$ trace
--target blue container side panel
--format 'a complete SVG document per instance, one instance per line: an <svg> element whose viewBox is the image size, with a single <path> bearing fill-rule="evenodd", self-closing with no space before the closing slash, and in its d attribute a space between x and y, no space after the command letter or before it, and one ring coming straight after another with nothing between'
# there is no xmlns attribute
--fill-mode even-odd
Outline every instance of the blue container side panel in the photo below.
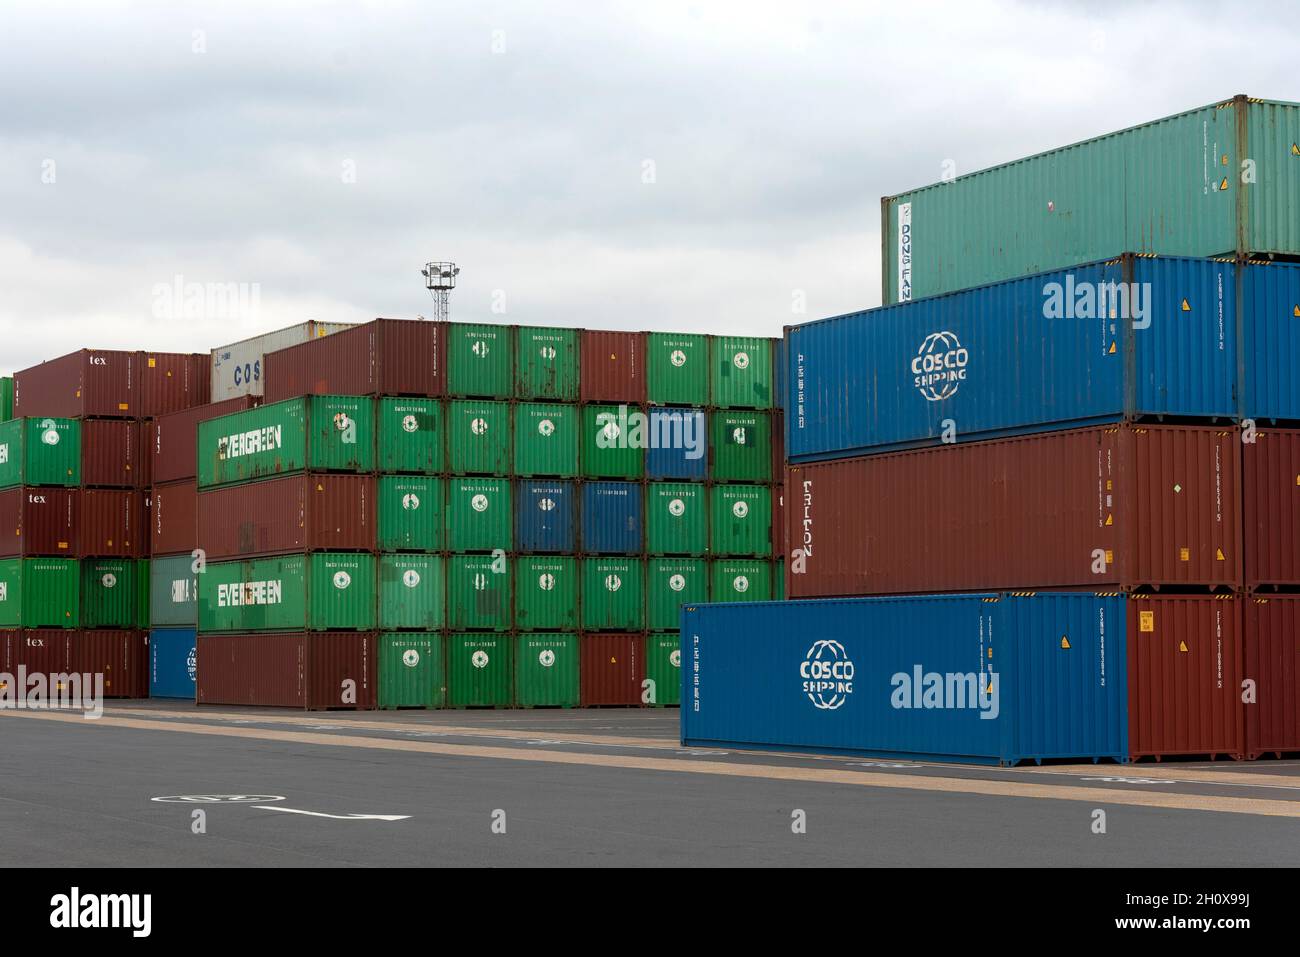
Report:
<svg viewBox="0 0 1300 957"><path fill-rule="evenodd" d="M667 408L651 408L649 418L651 435L657 439L661 447L648 449L646 455L646 468L648 479L702 480L706 478L708 455L706 420L703 410Z"/></svg>
<svg viewBox="0 0 1300 957"><path fill-rule="evenodd" d="M574 490L573 482L552 480L519 480L515 497L515 540L517 550L522 553L539 552L572 552L576 550Z"/></svg>
<svg viewBox="0 0 1300 957"><path fill-rule="evenodd" d="M641 484L631 482L586 482L582 492L582 552L587 553L633 554L642 551L644 516L644 505Z"/></svg>
<svg viewBox="0 0 1300 957"><path fill-rule="evenodd" d="M196 700L196 630L191 628L155 628L149 632L150 697Z"/></svg>
<svg viewBox="0 0 1300 957"><path fill-rule="evenodd" d="M1297 372L1297 359L1300 355L1300 264L1247 264L1241 270L1242 332L1244 360L1243 416L1268 424L1279 422L1300 422L1300 376Z"/></svg>

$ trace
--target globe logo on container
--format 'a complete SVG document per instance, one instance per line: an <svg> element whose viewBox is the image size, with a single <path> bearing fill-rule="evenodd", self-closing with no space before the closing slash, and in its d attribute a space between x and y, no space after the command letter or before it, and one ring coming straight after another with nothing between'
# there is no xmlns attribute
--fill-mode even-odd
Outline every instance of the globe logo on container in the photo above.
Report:
<svg viewBox="0 0 1300 957"><path fill-rule="evenodd" d="M553 590L555 583L555 579L553 575L549 573L545 573L539 576L538 583L540 589L546 591Z"/></svg>
<svg viewBox="0 0 1300 957"><path fill-rule="evenodd" d="M488 423L483 417L476 417L471 422L471 430L476 435L484 435L488 430Z"/></svg>
<svg viewBox="0 0 1300 957"><path fill-rule="evenodd" d="M405 432L410 433L418 431L419 425L416 416L408 414L402 419L402 427Z"/></svg>
<svg viewBox="0 0 1300 957"><path fill-rule="evenodd" d="M53 421L48 418L41 423L43 430L41 440L44 444L52 446L58 444L60 440L60 436Z"/></svg>
<svg viewBox="0 0 1300 957"><path fill-rule="evenodd" d="M411 668L418 666L420 659L420 655L417 649L407 649L402 656L402 662L406 667Z"/></svg>
<svg viewBox="0 0 1300 957"><path fill-rule="evenodd" d="M418 495L411 493L406 493L402 499L402 505L404 510L415 510L419 508L420 502Z"/></svg>
<svg viewBox="0 0 1300 957"><path fill-rule="evenodd" d="M192 647L187 655L186 662L188 677L192 682L196 681L197 667L197 651L196 647Z"/></svg>
<svg viewBox="0 0 1300 957"><path fill-rule="evenodd" d="M732 438L735 445L747 445L747 429L743 426L732 429Z"/></svg>
<svg viewBox="0 0 1300 957"><path fill-rule="evenodd" d="M843 645L833 639L823 639L813 643L799 667L802 689L814 706L820 710L838 710L853 692L854 665Z"/></svg>
<svg viewBox="0 0 1300 957"><path fill-rule="evenodd" d="M482 494L475 494L471 500L471 506L475 511L482 512L487 510L489 502L486 496Z"/></svg>
<svg viewBox="0 0 1300 957"><path fill-rule="evenodd" d="M471 350L476 357L485 358L489 352L489 346L487 342L483 340L477 340L473 345Z"/></svg>
<svg viewBox="0 0 1300 957"><path fill-rule="evenodd" d="M417 570L413 569L408 569L403 574L403 582L406 587L410 588L414 588L419 585L421 578Z"/></svg>
<svg viewBox="0 0 1300 957"><path fill-rule="evenodd" d="M669 660L671 665L676 668L680 668L681 656L680 649L675 649L670 653Z"/></svg>
<svg viewBox="0 0 1300 957"><path fill-rule="evenodd" d="M114 588L117 583L116 577L112 572L103 574L101 581L104 588L109 589Z"/></svg>
<svg viewBox="0 0 1300 957"><path fill-rule="evenodd" d="M737 575L733 580L733 588L738 593L746 593L750 584L746 575Z"/></svg>
<svg viewBox="0 0 1300 957"><path fill-rule="evenodd" d="M961 344L956 334L949 331L930 333L924 340L910 364L915 386L928 401L943 401L955 395L961 382L965 381L969 362L969 352Z"/></svg>
<svg viewBox="0 0 1300 957"><path fill-rule="evenodd" d="M749 507L745 501L741 500L734 503L732 510L735 517L742 519L748 515Z"/></svg>
<svg viewBox="0 0 1300 957"><path fill-rule="evenodd" d="M684 514L685 509L685 505L682 499L678 498L674 498L670 502L668 507L670 514L676 517L679 517Z"/></svg>
<svg viewBox="0 0 1300 957"><path fill-rule="evenodd" d="M670 355L670 361L674 367L681 367L686 363L687 359L686 354L681 349L675 349Z"/></svg>
<svg viewBox="0 0 1300 957"><path fill-rule="evenodd" d="M622 582L620 577L615 574L609 574L604 580L604 584L607 589L612 592L615 592L621 588Z"/></svg>
<svg viewBox="0 0 1300 957"><path fill-rule="evenodd" d="M746 370L750 362L749 356L744 352L737 352L733 358L733 363L737 369Z"/></svg>
<svg viewBox="0 0 1300 957"><path fill-rule="evenodd" d="M683 575L679 574L675 574L670 577L668 584L673 591L681 592L685 587L686 581Z"/></svg>
<svg viewBox="0 0 1300 957"><path fill-rule="evenodd" d="M542 436L547 437L551 436L555 431L555 426L551 419L543 419L539 422L538 431Z"/></svg>
<svg viewBox="0 0 1300 957"><path fill-rule="evenodd" d="M541 357L545 360L555 360L557 353L555 348L550 346L543 346L540 350Z"/></svg>
<svg viewBox="0 0 1300 957"><path fill-rule="evenodd" d="M544 667L549 668L553 666L555 662L555 654L553 650L549 649L544 649L539 654L538 659L540 664Z"/></svg>
<svg viewBox="0 0 1300 957"><path fill-rule="evenodd" d="M538 505L539 509L545 512L549 512L555 508L556 504L554 500L550 498L544 498L539 501Z"/></svg>
<svg viewBox="0 0 1300 957"><path fill-rule="evenodd" d="M602 430L603 437L609 448L616 444L620 433L618 425L612 421L607 421Z"/></svg>
<svg viewBox="0 0 1300 957"><path fill-rule="evenodd" d="M481 669L487 666L489 662L489 657L487 653L481 649L475 651L471 657L471 663L476 669Z"/></svg>
<svg viewBox="0 0 1300 957"><path fill-rule="evenodd" d="M333 584L336 589L342 590L348 588L351 583L351 577L346 571L340 570L333 575Z"/></svg>

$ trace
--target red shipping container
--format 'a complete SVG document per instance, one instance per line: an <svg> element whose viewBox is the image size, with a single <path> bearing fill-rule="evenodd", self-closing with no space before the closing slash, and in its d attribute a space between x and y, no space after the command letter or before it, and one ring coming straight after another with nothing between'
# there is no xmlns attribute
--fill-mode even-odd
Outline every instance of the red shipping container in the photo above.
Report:
<svg viewBox="0 0 1300 957"><path fill-rule="evenodd" d="M80 508L80 490L73 488L40 488L23 486L0 491L0 557L27 556L58 556L71 557L79 554Z"/></svg>
<svg viewBox="0 0 1300 957"><path fill-rule="evenodd" d="M319 632L199 636L197 643L197 703L212 704L291 707L312 710L342 709L373 710L377 702L375 634L371 633Z"/></svg>
<svg viewBox="0 0 1300 957"><path fill-rule="evenodd" d="M96 629L74 631L70 637L71 670L80 674L103 675L103 694L109 698L149 698L148 647L146 632L136 630Z"/></svg>
<svg viewBox="0 0 1300 957"><path fill-rule="evenodd" d="M111 489L81 489L80 494L78 541L76 548L76 557L145 557L147 553L149 534L144 515L144 494L138 491Z"/></svg>
<svg viewBox="0 0 1300 957"><path fill-rule="evenodd" d="M352 550L375 551L377 547L375 476L309 473L202 491L198 496L197 544L210 560L316 551Z"/></svg>
<svg viewBox="0 0 1300 957"><path fill-rule="evenodd" d="M1241 759L1244 751L1244 719L1242 702L1241 601L1237 596L1143 596L1131 596L1128 602L1128 638L1129 747L1132 758L1195 755Z"/></svg>
<svg viewBox="0 0 1300 957"><path fill-rule="evenodd" d="M135 361L134 412L138 417L151 417L179 411L207 403L210 398L210 354L157 353L137 352Z"/></svg>
<svg viewBox="0 0 1300 957"><path fill-rule="evenodd" d="M118 419L83 419L81 425L82 431L81 454L81 481L84 486L139 488L144 477L142 465L145 458L141 445L141 423L132 420Z"/></svg>
<svg viewBox="0 0 1300 957"><path fill-rule="evenodd" d="M1252 759L1264 754L1279 756L1287 752L1300 752L1300 595L1259 595L1246 601L1244 612L1244 678L1254 683L1255 701L1243 704L1245 716L1246 756Z"/></svg>
<svg viewBox="0 0 1300 957"><path fill-rule="evenodd" d="M1064 431L794 466L787 471L786 540L791 598L877 594L1061 588L1127 589L1168 585L1239 588L1241 582L1238 472L1239 440L1237 430L1176 426L1137 427L1125 425Z"/></svg>
<svg viewBox="0 0 1300 957"><path fill-rule="evenodd" d="M607 705L638 706L642 704L643 683L645 678L645 661L639 651L646 637L642 634L583 634L580 638L580 704L585 707Z"/></svg>
<svg viewBox="0 0 1300 957"><path fill-rule="evenodd" d="M268 403L310 394L442 396L444 388L445 342L440 323L382 318L267 354L264 358L264 401Z"/></svg>
<svg viewBox="0 0 1300 957"><path fill-rule="evenodd" d="M134 376L135 352L84 349L20 371L14 374L14 416L49 416L76 418L95 416L131 418L137 416L134 401Z"/></svg>
<svg viewBox="0 0 1300 957"><path fill-rule="evenodd" d="M1242 443L1243 473L1245 580L1250 588L1271 585L1300 585L1300 430L1269 430L1255 432L1254 441Z"/></svg>
<svg viewBox="0 0 1300 957"><path fill-rule="evenodd" d="M646 377L645 373L646 333L583 330L581 336L580 357L580 397L582 401L640 403L646 402Z"/></svg>
<svg viewBox="0 0 1300 957"><path fill-rule="evenodd" d="M197 546L198 537L197 528L198 490L196 481L192 479L156 486L152 491L149 516L151 531L150 554L159 556L192 552Z"/></svg>
<svg viewBox="0 0 1300 957"><path fill-rule="evenodd" d="M259 404L260 398L253 396L241 396L216 403L211 403L158 417L149 423L148 430L153 484L161 484L195 477L197 473L197 426L202 421L251 408Z"/></svg>
<svg viewBox="0 0 1300 957"><path fill-rule="evenodd" d="M17 678L19 667L25 667L28 674L50 674L68 673L71 669L71 637L75 632L70 629L17 629L0 632L0 670ZM19 687L19 693L23 693L25 689Z"/></svg>

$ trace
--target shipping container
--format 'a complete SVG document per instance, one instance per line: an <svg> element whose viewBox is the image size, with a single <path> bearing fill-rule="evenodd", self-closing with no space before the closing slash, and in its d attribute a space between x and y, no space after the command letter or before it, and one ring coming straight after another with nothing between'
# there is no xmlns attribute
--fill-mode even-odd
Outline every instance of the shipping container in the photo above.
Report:
<svg viewBox="0 0 1300 957"><path fill-rule="evenodd" d="M134 368L135 380L132 387L134 395L134 415L139 418L151 418L207 404L210 400L210 357L205 354L158 353L137 352Z"/></svg>
<svg viewBox="0 0 1300 957"><path fill-rule="evenodd" d="M169 698L195 700L197 667L197 635L194 628L152 628L149 633L149 664L150 672L149 697L154 698Z"/></svg>
<svg viewBox="0 0 1300 957"><path fill-rule="evenodd" d="M1240 584L1239 437L1237 430L1178 426L1116 426L1040 434L792 467L787 479L792 501L786 507L791 598L944 591L1083 587L1099 589L1173 585L1237 588Z"/></svg>
<svg viewBox="0 0 1300 957"><path fill-rule="evenodd" d="M783 601L787 599L785 564L784 559L776 561L773 573L773 599L779 601Z"/></svg>
<svg viewBox="0 0 1300 957"><path fill-rule="evenodd" d="M509 707L513 702L513 637L502 634L479 634L463 633L449 635L447 639L448 685L448 704L454 708L479 707Z"/></svg>
<svg viewBox="0 0 1300 957"><path fill-rule="evenodd" d="M647 397L649 402L664 405L706 406L709 402L710 373L710 337L702 334L649 333L647 344Z"/></svg>
<svg viewBox="0 0 1300 957"><path fill-rule="evenodd" d="M1280 757L1285 753L1300 752L1300 597L1296 595L1268 595L1245 600L1243 639L1244 662L1243 679L1254 683L1254 699L1244 703L1245 741L1246 756L1252 759L1268 754Z"/></svg>
<svg viewBox="0 0 1300 957"><path fill-rule="evenodd" d="M772 491L769 487L756 485L716 485L711 488L709 533L712 554L719 556L752 556L767 557L772 555L773 528L772 524L774 511Z"/></svg>
<svg viewBox="0 0 1300 957"><path fill-rule="evenodd" d="M702 483L652 483L646 485L646 552L651 555L675 555L704 556L709 550L708 488Z"/></svg>
<svg viewBox="0 0 1300 957"><path fill-rule="evenodd" d="M1105 257L1119 250L1197 257L1253 253L1300 254L1300 168L1293 151L1300 139L1300 105L1238 97L882 199L882 302L920 298ZM1243 175L1248 162L1253 176Z"/></svg>
<svg viewBox="0 0 1300 957"><path fill-rule="evenodd" d="M384 397L376 400L377 470L386 473L437 474L445 471L444 430L444 404L436 398Z"/></svg>
<svg viewBox="0 0 1300 957"><path fill-rule="evenodd" d="M629 482L585 482L582 486L581 523L582 527L581 551L590 554L637 554L642 552L644 520L644 505L641 484Z"/></svg>
<svg viewBox="0 0 1300 957"><path fill-rule="evenodd" d="M747 408L767 410L774 406L773 355L773 340L764 338L717 336L711 342L711 405L720 408Z"/></svg>
<svg viewBox="0 0 1300 957"><path fill-rule="evenodd" d="M573 482L549 480L520 480L515 483L515 548L522 553L550 552L569 553L576 551L575 491Z"/></svg>
<svg viewBox="0 0 1300 957"><path fill-rule="evenodd" d="M459 630L475 630L505 631L511 628L512 586L512 562L503 555L452 555L447 558L447 622L449 628Z"/></svg>
<svg viewBox="0 0 1300 957"><path fill-rule="evenodd" d="M1240 303L1239 324L1243 346L1241 395L1243 416L1267 424L1300 422L1300 376L1295 375L1294 357L1300 354L1300 264L1255 262L1239 266Z"/></svg>
<svg viewBox="0 0 1300 957"><path fill-rule="evenodd" d="M581 660L580 672L581 702L584 707L605 706L641 706L645 679L644 636L636 634L584 634L580 638Z"/></svg>
<svg viewBox="0 0 1300 957"><path fill-rule="evenodd" d="M374 633L340 632L296 633L274 634L200 635L197 641L197 703L206 704L291 707L312 710L370 710L376 708L376 642Z"/></svg>
<svg viewBox="0 0 1300 957"><path fill-rule="evenodd" d="M473 478L454 478L449 480L448 487L446 534L447 548L451 551L458 552L502 550L509 551L513 548L512 531L511 485L507 479Z"/></svg>
<svg viewBox="0 0 1300 957"><path fill-rule="evenodd" d="M1165 596L1143 595L1129 598L1127 640L1130 756L1135 760L1148 757L1161 758L1176 755L1201 755L1241 759L1245 750L1242 696L1241 600L1234 596Z"/></svg>
<svg viewBox="0 0 1300 957"><path fill-rule="evenodd" d="M235 486L224 486L199 492L198 510L198 545L204 549L208 559L321 551L374 551L377 539L375 476L315 473L299 474Z"/></svg>
<svg viewBox="0 0 1300 957"><path fill-rule="evenodd" d="M202 421L250 409L258 405L258 400L249 395L205 405L157 417L144 425L150 461L151 482L159 484L194 478L197 474L197 447L198 425Z"/></svg>
<svg viewBox="0 0 1300 957"><path fill-rule="evenodd" d="M198 483L201 488L240 483L306 470L326 472L370 472L374 470L375 422L372 400L363 396L318 395L274 403L198 423Z"/></svg>
<svg viewBox="0 0 1300 957"><path fill-rule="evenodd" d="M573 477L579 474L578 442L580 425L577 405L530 403L516 403L512 409L513 451L513 474L521 476L544 476Z"/></svg>
<svg viewBox="0 0 1300 957"><path fill-rule="evenodd" d="M575 403L579 396L578 330L553 327L520 327L516 329L515 397L522 400L552 400Z"/></svg>
<svg viewBox="0 0 1300 957"><path fill-rule="evenodd" d="M516 704L521 707L577 707L580 703L580 656L578 635L574 633L535 633L518 635L515 653L516 675Z"/></svg>
<svg viewBox="0 0 1300 957"><path fill-rule="evenodd" d="M671 707L680 705L681 687L681 665L680 634L651 634L646 636L644 657L646 673L646 686L645 703L653 707Z"/></svg>
<svg viewBox="0 0 1300 957"><path fill-rule="evenodd" d="M772 481L772 445L770 412L757 411L720 410L710 413L710 437L709 441L710 477L716 481L767 482Z"/></svg>
<svg viewBox="0 0 1300 957"><path fill-rule="evenodd" d="M763 560L747 559L724 559L711 562L711 600L716 603L737 602L762 602L772 600L774 594L771 563Z"/></svg>
<svg viewBox="0 0 1300 957"><path fill-rule="evenodd" d="M583 630L602 631L640 631L645 629L645 562L639 558L587 558L580 561L581 626Z"/></svg>
<svg viewBox="0 0 1300 957"><path fill-rule="evenodd" d="M517 574L514 621L515 628L521 631L569 631L577 628L579 598L577 560L570 556L523 556L516 559Z"/></svg>
<svg viewBox="0 0 1300 957"><path fill-rule="evenodd" d="M375 628L376 596L375 557L365 554L320 552L309 555L289 555L209 563L204 573L198 575L198 629L201 634L216 632L242 632L355 630L363 631Z"/></svg>
<svg viewBox="0 0 1300 957"><path fill-rule="evenodd" d="M198 521L199 493L195 480L189 479L154 486L150 494L149 517L151 528L150 554L159 556L190 552L198 546ZM221 515L219 520L228 521L231 516Z"/></svg>
<svg viewBox="0 0 1300 957"><path fill-rule="evenodd" d="M169 557L154 557L149 562L150 583L149 590L149 618L152 626L197 628L198 619L197 605L198 589L198 577L193 568L194 559L188 554Z"/></svg>
<svg viewBox="0 0 1300 957"><path fill-rule="evenodd" d="M4 533L0 540L0 556L70 556L79 554L80 510L80 493L78 489L20 487L0 490L0 529Z"/></svg>
<svg viewBox="0 0 1300 957"><path fill-rule="evenodd" d="M645 454L645 472L650 479L704 480L707 474L708 456L708 433L705 414L702 410L688 409L667 409L651 408L649 412L649 445Z"/></svg>
<svg viewBox="0 0 1300 957"><path fill-rule="evenodd" d="M1300 430L1257 430L1242 445L1244 524L1245 582L1251 588L1270 586L1300 586Z"/></svg>
<svg viewBox="0 0 1300 957"><path fill-rule="evenodd" d="M782 410L773 410L771 422L772 462L772 477L774 481L779 483L782 479L786 465L785 446L785 416Z"/></svg>
<svg viewBox="0 0 1300 957"><path fill-rule="evenodd" d="M377 639L378 671L378 708L383 709L418 708L431 709L445 707L447 688L446 668L442 634L438 632L381 632Z"/></svg>
<svg viewBox="0 0 1300 957"><path fill-rule="evenodd" d="M446 391L449 396L507 399L511 397L514 383L514 328L503 325L460 323L447 323L443 330L446 340L447 372Z"/></svg>
<svg viewBox="0 0 1300 957"><path fill-rule="evenodd" d="M50 417L80 418L90 416L133 418L143 414L137 407L134 389L136 352L83 349L17 372L14 377L14 417Z"/></svg>
<svg viewBox="0 0 1300 957"><path fill-rule="evenodd" d="M81 423L81 483L86 486L132 488L146 487L145 472L146 458L141 439L141 422L117 419L83 419Z"/></svg>
<svg viewBox="0 0 1300 957"><path fill-rule="evenodd" d="M781 485L776 487L772 490L771 537L771 551L774 557L779 558L786 554L787 541L785 513L785 487Z"/></svg>
<svg viewBox="0 0 1300 957"><path fill-rule="evenodd" d="M642 413L638 407L599 405L588 405L582 408L582 428L580 440L580 461L583 476L597 478L640 478L644 474L645 460L645 427L641 423Z"/></svg>
<svg viewBox="0 0 1300 957"><path fill-rule="evenodd" d="M507 475L510 471L511 461L510 421L509 404L503 401L459 400L448 403L447 419L448 467L455 474Z"/></svg>
<svg viewBox="0 0 1300 957"><path fill-rule="evenodd" d="M580 349L580 398L584 402L642 403L646 401L646 384L645 367L646 333L583 330Z"/></svg>
<svg viewBox="0 0 1300 957"><path fill-rule="evenodd" d="M773 406L774 410L779 411L784 415L788 407L788 389L787 382L788 366L785 337L773 340L773 371L774 393Z"/></svg>
<svg viewBox="0 0 1300 957"><path fill-rule="evenodd" d="M77 557L142 557L148 554L150 531L144 513L144 497L141 492L132 490L83 488L79 492Z"/></svg>
<svg viewBox="0 0 1300 957"><path fill-rule="evenodd" d="M76 628L81 625L79 564L75 559L57 558L0 558L0 628Z"/></svg>
<svg viewBox="0 0 1300 957"><path fill-rule="evenodd" d="M147 698L149 694L149 658L147 632L131 629L85 629L73 631L69 637L69 654L71 671L85 675L103 676L103 693L105 698Z"/></svg>
<svg viewBox="0 0 1300 957"><path fill-rule="evenodd" d="M311 320L216 348L210 351L210 402L216 403L238 397L262 395L264 390L264 358L267 354L351 328L353 324Z"/></svg>
<svg viewBox="0 0 1300 957"><path fill-rule="evenodd" d="M308 395L371 395L438 397L443 395L443 372L445 364L445 345L441 323L394 319L378 319L264 355L264 393L266 403Z"/></svg>
<svg viewBox="0 0 1300 957"><path fill-rule="evenodd" d="M75 631L71 629L24 629L0 631L0 664L4 664L2 671L17 678L19 668L25 668L29 675L40 674L46 675L48 680L56 675L67 674L72 670L71 641ZM72 687L54 679L52 693L75 691Z"/></svg>
<svg viewBox="0 0 1300 957"><path fill-rule="evenodd" d="M647 628L652 631L674 631L680 627L680 609L682 605L706 603L709 599L709 575L705 561L697 559L663 558L649 558L647 562Z"/></svg>
<svg viewBox="0 0 1300 957"><path fill-rule="evenodd" d="M1082 594L1043 594L1033 597L975 595L687 606L682 616L683 675L681 733L682 745L820 752L1010 765L1026 759L1128 760L1124 598Z"/></svg>
<svg viewBox="0 0 1300 957"><path fill-rule="evenodd" d="M83 628L147 628L149 624L149 591L150 575L148 559L99 558L80 561L80 623Z"/></svg>
<svg viewBox="0 0 1300 957"><path fill-rule="evenodd" d="M41 486L77 486L81 485L82 421L64 418L21 418L0 422L0 488L10 488L22 485Z"/></svg>
<svg viewBox="0 0 1300 957"><path fill-rule="evenodd" d="M786 420L786 450L791 463L872 452L1137 418L1181 417L1226 420L1236 415L1237 339L1234 318L1235 266L1203 259L1125 257L798 326L787 329L791 405Z"/></svg>
<svg viewBox="0 0 1300 957"><path fill-rule="evenodd" d="M382 551L407 551L430 552L441 550L445 539L443 526L446 483L445 479L424 476L382 475L377 478L378 514L378 548Z"/></svg>
<svg viewBox="0 0 1300 957"><path fill-rule="evenodd" d="M435 555L403 554L383 554L378 558L378 628L387 631L406 629L434 630L442 627L445 619L445 578L442 557Z"/></svg>
<svg viewBox="0 0 1300 957"><path fill-rule="evenodd" d="M13 418L13 376L0 377L0 421L7 421Z"/></svg>

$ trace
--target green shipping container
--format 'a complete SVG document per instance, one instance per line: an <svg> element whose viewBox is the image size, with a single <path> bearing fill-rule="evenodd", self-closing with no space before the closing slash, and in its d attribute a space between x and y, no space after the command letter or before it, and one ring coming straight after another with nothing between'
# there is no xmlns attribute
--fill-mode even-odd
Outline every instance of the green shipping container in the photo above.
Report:
<svg viewBox="0 0 1300 957"><path fill-rule="evenodd" d="M434 555L402 554L383 554L378 559L379 596L378 627L383 630L416 629L429 630L442 628L444 622L445 584L442 557Z"/></svg>
<svg viewBox="0 0 1300 957"><path fill-rule="evenodd" d="M1300 105L1238 97L882 199L882 302L890 304L1113 257L1124 251L1195 257L1275 253L1296 256L1300 248Z"/></svg>
<svg viewBox="0 0 1300 957"><path fill-rule="evenodd" d="M197 627L197 611L198 577L192 569L194 559L189 555L158 557L149 560L149 625L157 627Z"/></svg>
<svg viewBox="0 0 1300 957"><path fill-rule="evenodd" d="M448 404L448 458L450 471L457 474L474 474L507 475L510 470L509 404L503 401L459 400Z"/></svg>
<svg viewBox="0 0 1300 957"><path fill-rule="evenodd" d="M752 560L718 560L713 562L711 592L711 601L716 602L755 602L773 600L771 562Z"/></svg>
<svg viewBox="0 0 1300 957"><path fill-rule="evenodd" d="M646 636L645 662L648 685L643 697L646 704L655 707L678 706L681 699L681 654L679 633L664 635L652 634Z"/></svg>
<svg viewBox="0 0 1300 957"><path fill-rule="evenodd" d="M516 559L517 575L515 590L515 627L522 631L564 631L577 628L578 578L576 559L570 557L548 556L522 556Z"/></svg>
<svg viewBox="0 0 1300 957"><path fill-rule="evenodd" d="M431 477L394 475L383 475L378 478L378 538L380 551L414 551L429 552L442 550L444 541L443 523L447 480Z"/></svg>
<svg viewBox="0 0 1300 957"><path fill-rule="evenodd" d="M450 323L446 326L447 346L447 393L452 396L507 399L511 397L513 382L513 327L503 325Z"/></svg>
<svg viewBox="0 0 1300 957"><path fill-rule="evenodd" d="M198 627L199 633L307 630L367 630L375 628L376 580L374 555L324 552L307 555L293 555L208 564L206 572L199 576Z"/></svg>
<svg viewBox="0 0 1300 957"><path fill-rule="evenodd" d="M0 382L0 421L7 421L13 418L13 408L14 386L13 377L1 377Z"/></svg>
<svg viewBox="0 0 1300 957"><path fill-rule="evenodd" d="M770 487L751 485L716 485L711 489L710 527L712 555L721 556L754 556L767 557L772 555L772 493Z"/></svg>
<svg viewBox="0 0 1300 957"><path fill-rule="evenodd" d="M0 423L0 489L22 485L45 486L78 486L81 482L81 422L66 418L11 418Z"/></svg>
<svg viewBox="0 0 1300 957"><path fill-rule="evenodd" d="M515 652L516 674L515 680L517 704L522 707L577 707L580 702L580 658L577 633L532 633L518 636Z"/></svg>
<svg viewBox="0 0 1300 957"><path fill-rule="evenodd" d="M147 628L149 623L149 561L144 559L118 559L99 558L81 560L80 621L83 628Z"/></svg>
<svg viewBox="0 0 1300 957"><path fill-rule="evenodd" d="M439 400L430 398L381 398L376 400L377 468L382 473L437 474L445 471L444 436L444 405Z"/></svg>
<svg viewBox="0 0 1300 957"><path fill-rule="evenodd" d="M447 655L449 676L448 687L450 705L455 708L476 707L509 707L513 700L513 638L507 635L479 634L449 634L447 641Z"/></svg>
<svg viewBox="0 0 1300 957"><path fill-rule="evenodd" d="M456 552L511 550L513 546L513 524L511 504L510 483L507 479L452 478L448 484L446 538L448 550Z"/></svg>
<svg viewBox="0 0 1300 957"><path fill-rule="evenodd" d="M712 342L711 405L720 408L738 408L769 409L773 407L774 388L773 347L774 339L718 336Z"/></svg>
<svg viewBox="0 0 1300 957"><path fill-rule="evenodd" d="M646 547L650 555L705 555L708 551L708 489L702 483L650 483L647 487Z"/></svg>
<svg viewBox="0 0 1300 957"><path fill-rule="evenodd" d="M0 558L0 628L75 628L80 626L79 596L80 592L80 573L78 560L58 558Z"/></svg>
<svg viewBox="0 0 1300 957"><path fill-rule="evenodd" d="M511 627L512 570L509 559L503 555L452 555L447 558L448 627L455 629L475 629L505 631Z"/></svg>
<svg viewBox="0 0 1300 957"><path fill-rule="evenodd" d="M785 561L782 559L777 561L774 569L773 596L774 600L784 601L786 597L785 578Z"/></svg>
<svg viewBox="0 0 1300 957"><path fill-rule="evenodd" d="M648 337L647 378L648 401L653 405L686 405L700 408L709 404L709 367L710 337L706 335L693 335L670 333L650 333Z"/></svg>
<svg viewBox="0 0 1300 957"><path fill-rule="evenodd" d="M649 424L639 406L597 405L585 405L582 412L581 455L581 469L584 476L598 478L641 478L644 474L644 455L648 437Z"/></svg>
<svg viewBox="0 0 1300 957"><path fill-rule="evenodd" d="M520 476L542 476L575 477L579 474L578 463L578 407L573 405L530 403L517 403L513 409L513 473Z"/></svg>
<svg viewBox="0 0 1300 957"><path fill-rule="evenodd" d="M644 562L640 559L618 558L588 558L581 561L581 613L582 629L591 631L624 630L630 631L643 630L645 626L645 605Z"/></svg>
<svg viewBox="0 0 1300 957"><path fill-rule="evenodd" d="M317 471L366 472L374 471L375 421L373 400L368 397L324 395L295 398L200 422L198 429L198 483L201 488L236 483L309 469Z"/></svg>
<svg viewBox="0 0 1300 957"><path fill-rule="evenodd" d="M446 702L446 672L443 639L439 632L395 632L380 633L377 640L378 656L378 701L380 709L419 708L443 708Z"/></svg>
<svg viewBox="0 0 1300 957"><path fill-rule="evenodd" d="M532 327L520 327L516 330L515 397L524 400L547 399L575 403L579 395L578 331L573 329Z"/></svg>
<svg viewBox="0 0 1300 957"><path fill-rule="evenodd" d="M759 411L721 410L709 413L710 437L710 477L716 481L767 482L771 480L772 454L771 414Z"/></svg>
<svg viewBox="0 0 1300 957"><path fill-rule="evenodd" d="M685 604L699 604L709 601L709 583L706 563L702 560L690 560L666 558L652 558L647 560L647 627L653 631L676 631L680 626L680 605Z"/></svg>

